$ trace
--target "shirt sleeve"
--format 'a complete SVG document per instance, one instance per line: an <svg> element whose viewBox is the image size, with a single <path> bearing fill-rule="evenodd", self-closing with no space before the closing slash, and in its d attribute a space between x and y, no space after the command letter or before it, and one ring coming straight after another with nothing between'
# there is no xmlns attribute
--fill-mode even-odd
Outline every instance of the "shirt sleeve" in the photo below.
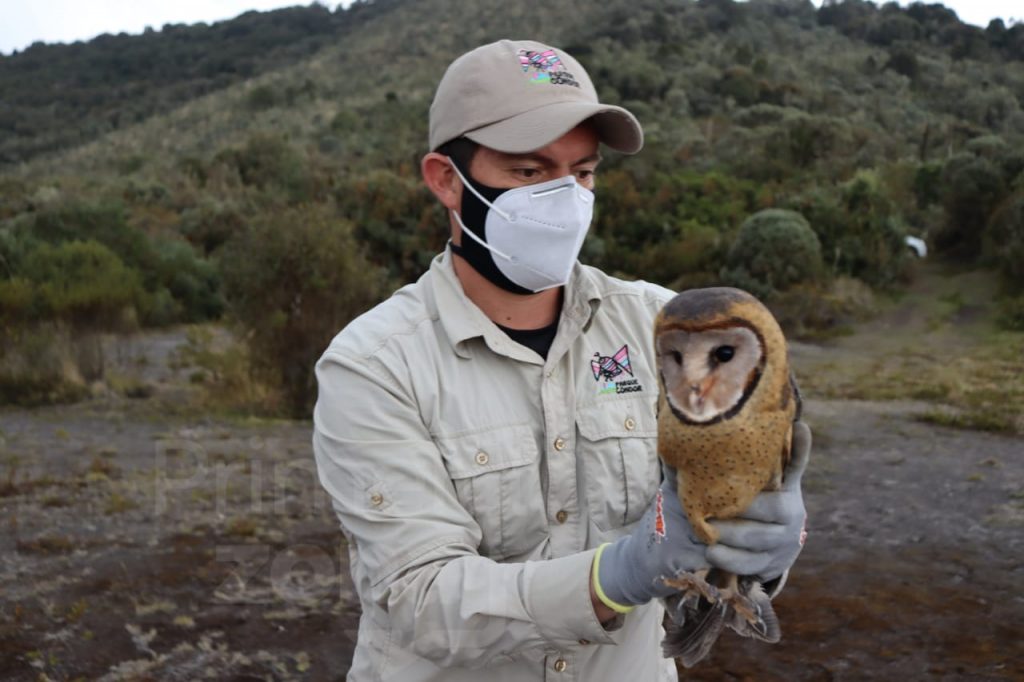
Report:
<svg viewBox="0 0 1024 682"><path fill-rule="evenodd" d="M551 560L501 564L477 554L482 531L458 500L440 453L423 422L415 402L399 378L375 358L353 358L329 349L315 367L320 392L314 414L313 446L321 482L332 498L334 509L371 585L369 598L388 612L396 644L442 666L478 667L534 650L575 648L581 639L597 643L615 643L597 619L590 598L589 579L593 550Z"/></svg>

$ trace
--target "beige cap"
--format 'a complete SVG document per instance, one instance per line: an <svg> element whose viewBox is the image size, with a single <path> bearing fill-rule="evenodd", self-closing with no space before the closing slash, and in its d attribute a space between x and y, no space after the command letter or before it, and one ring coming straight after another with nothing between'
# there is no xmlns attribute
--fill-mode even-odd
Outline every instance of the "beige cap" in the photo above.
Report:
<svg viewBox="0 0 1024 682"><path fill-rule="evenodd" d="M472 50L451 63L440 82L430 109L429 145L432 150L453 139L464 136L486 147L509 153L522 153L536 150L554 141L585 120L592 119L601 141L617 151L631 154L641 150L644 135L637 119L628 111L618 106L601 104L587 73L575 59L563 51L534 41L501 40Z"/></svg>

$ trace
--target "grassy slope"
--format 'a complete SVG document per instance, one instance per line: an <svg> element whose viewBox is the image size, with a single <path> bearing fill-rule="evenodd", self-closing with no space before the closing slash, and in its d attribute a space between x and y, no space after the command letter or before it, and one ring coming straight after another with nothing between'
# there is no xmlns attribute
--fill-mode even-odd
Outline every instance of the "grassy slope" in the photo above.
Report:
<svg viewBox="0 0 1024 682"><path fill-rule="evenodd" d="M803 391L814 397L880 401L912 400L927 405L918 415L923 419L947 425L1024 434L1024 334L1000 331L994 322L996 313L990 292L996 287L991 274L981 271L960 271L942 264L924 264L907 292L884 304L884 310L878 317L822 347L794 344L794 360Z"/></svg>

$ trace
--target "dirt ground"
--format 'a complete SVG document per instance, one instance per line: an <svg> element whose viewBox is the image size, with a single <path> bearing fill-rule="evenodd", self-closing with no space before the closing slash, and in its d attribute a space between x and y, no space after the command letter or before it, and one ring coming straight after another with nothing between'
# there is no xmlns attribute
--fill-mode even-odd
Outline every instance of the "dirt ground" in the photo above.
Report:
<svg viewBox="0 0 1024 682"><path fill-rule="evenodd" d="M183 334L169 331L137 342L118 361L136 365L155 391L143 400L107 395L76 405L0 412L0 679L343 680L353 647L359 610L349 582L346 555L327 501L315 480L309 423L202 417L182 408L188 368L173 369L166 363ZM777 605L784 639L774 647L724 634L710 659L683 674L698 680L1022 680L1024 669L1024 436L938 427L917 417L932 406L921 401L822 399L809 392L805 417L815 433L813 457L803 483L809 515L809 540ZM810 375L851 354L891 352L885 319L865 329L878 343L857 336L822 346L792 345L797 369Z"/></svg>

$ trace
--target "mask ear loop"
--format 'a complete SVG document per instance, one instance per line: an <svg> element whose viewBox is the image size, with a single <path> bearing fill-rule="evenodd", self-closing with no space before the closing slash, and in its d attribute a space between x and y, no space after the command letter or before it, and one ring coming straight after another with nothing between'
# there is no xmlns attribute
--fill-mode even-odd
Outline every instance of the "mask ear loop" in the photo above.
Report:
<svg viewBox="0 0 1024 682"><path fill-rule="evenodd" d="M509 214L496 207L490 202L485 199L464 177L453 160L449 157L447 157L452 167L462 182L464 188L468 188L477 198L492 210L493 210L507 222L512 222ZM517 262L517 259L511 257L484 241L468 228L464 224L458 211L451 209L463 233L467 234L480 245L494 254L499 256L510 262Z"/></svg>
<svg viewBox="0 0 1024 682"><path fill-rule="evenodd" d="M453 209L452 211L463 233L468 235L483 247L494 254L499 256L510 262L517 263L517 259L509 256L481 239L465 226L458 212Z"/></svg>
<svg viewBox="0 0 1024 682"><path fill-rule="evenodd" d="M451 157L446 157L460 179L464 187L468 188L475 196L489 208L497 213L507 222L513 222L511 215L497 207L483 197L463 175Z"/></svg>

